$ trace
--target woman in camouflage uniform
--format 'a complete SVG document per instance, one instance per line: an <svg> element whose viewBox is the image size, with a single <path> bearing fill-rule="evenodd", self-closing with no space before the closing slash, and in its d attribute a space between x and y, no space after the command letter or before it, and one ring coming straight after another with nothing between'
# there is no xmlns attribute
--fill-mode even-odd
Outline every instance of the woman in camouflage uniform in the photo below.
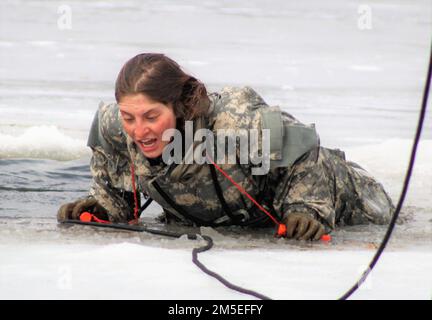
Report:
<svg viewBox="0 0 432 320"><path fill-rule="evenodd" d="M304 240L316 240L339 224L388 223L394 209L391 200L381 185L363 169L354 163L346 161L342 151L321 147L313 125L304 125L278 107L271 107L251 88L226 87L221 92L208 94L203 84L183 71L176 62L161 54L140 54L128 61L118 75L115 93L117 104L100 104L91 128L88 144L92 149L91 171L94 178L89 197L61 206L57 215L59 222L68 219L78 219L83 211L88 211L113 222L127 222L134 221L138 204L133 195L134 188L152 198L163 207L166 220L198 225L219 226L223 225L268 226L272 220L210 163L166 163L161 155L172 140L165 141L162 134L169 129L177 129L183 136L182 158L192 150L186 145L184 137L187 131L186 121L192 121L193 133L205 128L216 134L220 129L247 130L258 129L260 143L252 145L270 163L265 174L254 174L259 166L253 161L241 162L237 138L235 144L236 163L218 163L219 167L227 173L238 185L287 226L286 237ZM269 129L270 145L269 150L263 150L263 129Z"/></svg>

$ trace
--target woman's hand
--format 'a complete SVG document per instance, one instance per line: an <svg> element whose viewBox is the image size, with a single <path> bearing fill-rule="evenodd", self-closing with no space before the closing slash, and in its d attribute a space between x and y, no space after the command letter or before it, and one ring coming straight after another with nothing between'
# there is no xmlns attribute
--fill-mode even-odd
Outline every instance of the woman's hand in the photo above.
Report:
<svg viewBox="0 0 432 320"><path fill-rule="evenodd" d="M99 217L100 216L107 216L106 210L101 206L98 203L94 197L86 197L88 198L78 200L72 203L65 204L60 207L57 213L57 217L58 223L70 219L79 220L81 213L86 211L95 214Z"/></svg>
<svg viewBox="0 0 432 320"><path fill-rule="evenodd" d="M318 241L325 233L325 229L323 225L319 221L308 215L304 213L290 213L281 221L286 224L287 228L287 238L294 238L298 240L313 240Z"/></svg>

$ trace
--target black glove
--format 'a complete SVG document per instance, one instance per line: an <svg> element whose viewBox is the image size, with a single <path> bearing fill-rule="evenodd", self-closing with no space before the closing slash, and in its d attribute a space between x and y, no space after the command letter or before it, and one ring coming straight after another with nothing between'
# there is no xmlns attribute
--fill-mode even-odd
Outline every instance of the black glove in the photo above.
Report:
<svg viewBox="0 0 432 320"><path fill-rule="evenodd" d="M298 240L320 240L321 236L325 234L325 229L323 225L319 221L308 215L304 213L290 213L281 221L286 224L287 228L287 238L294 238Z"/></svg>
<svg viewBox="0 0 432 320"><path fill-rule="evenodd" d="M98 203L94 197L88 197L84 199L80 199L72 203L65 204L60 207L57 213L57 217L58 223L70 219L79 220L81 213L86 211L97 215L97 217L101 219L108 220L107 211L101 206Z"/></svg>

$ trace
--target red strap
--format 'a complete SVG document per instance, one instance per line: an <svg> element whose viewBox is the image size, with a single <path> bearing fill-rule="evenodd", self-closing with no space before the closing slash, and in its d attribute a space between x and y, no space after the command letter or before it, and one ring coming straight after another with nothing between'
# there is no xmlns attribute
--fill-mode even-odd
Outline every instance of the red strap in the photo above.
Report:
<svg viewBox="0 0 432 320"><path fill-rule="evenodd" d="M285 236L286 234L286 225L278 221L277 220L274 216L258 203L246 190L239 185L221 168L208 156L207 155L208 160L214 165L216 169L222 173L236 188L250 200L263 212L278 226L277 233L278 236Z"/></svg>
<svg viewBox="0 0 432 320"><path fill-rule="evenodd" d="M270 217L272 221L276 224L277 228L276 235L274 236L282 237L286 237L287 235L287 228L285 224L276 220L276 218L274 217L264 208L245 190L239 185L221 168L207 155L208 160L235 186L241 193L245 195L262 211L268 216ZM327 242L331 241L331 236L328 234L326 234L321 237L321 241L325 241Z"/></svg>

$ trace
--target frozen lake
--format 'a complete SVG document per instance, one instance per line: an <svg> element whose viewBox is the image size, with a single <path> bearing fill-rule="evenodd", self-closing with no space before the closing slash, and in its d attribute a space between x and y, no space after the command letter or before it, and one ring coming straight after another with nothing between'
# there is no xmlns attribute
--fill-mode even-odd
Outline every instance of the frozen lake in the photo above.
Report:
<svg viewBox="0 0 432 320"><path fill-rule="evenodd" d="M167 54L208 86L209 91L216 91L227 85L251 86L271 105L278 105L305 123L315 122L323 146L345 149L348 159L358 162L379 178L396 202L404 177L421 101L432 34L432 5L430 1L381 1L365 7L363 2L337 0L323 1L157 1L44 1L4 0L0 5L0 298L80 298L80 292L86 292L85 298L197 299L202 298L234 299L243 297L225 289L198 271L190 262L191 241L176 241L119 233L95 232L75 228L64 230L56 225L55 214L59 205L87 194L91 177L88 168L90 152L86 147L87 133L99 101L114 102L114 81L125 60L141 52L161 52ZM277 298L337 298L360 274L359 269L367 263L384 232L384 227L359 227L336 231L333 244L309 246L286 241L274 243L271 236L253 240L246 234L227 233L216 241L216 251L206 253L209 268L226 273L230 280ZM358 298L413 298L430 299L432 292L432 199L432 117L428 112L405 210L406 223L398 226L387 259L385 254L369 288L359 293ZM125 265L140 266L140 285L128 292L123 289L134 281L132 277L124 282L118 280ZM262 269L283 275L284 290L274 287L272 278L257 280ZM99 277L93 269L85 276L79 272L89 262L104 265ZM71 285L64 289L58 282L65 270L73 275ZM319 286L332 288L326 296L312 293ZM70 29L61 29L62 25L65 12L69 14ZM161 209L155 204L146 214L154 217ZM312 270L310 266L324 260L319 274ZM258 268L242 275L246 262ZM178 267L177 276L160 278L171 273L173 264ZM113 280L110 285L102 284L105 276ZM227 265L238 265L237 271L230 270ZM295 280L289 277L290 272L298 275ZM286 250L286 255L281 259L280 250Z"/></svg>

